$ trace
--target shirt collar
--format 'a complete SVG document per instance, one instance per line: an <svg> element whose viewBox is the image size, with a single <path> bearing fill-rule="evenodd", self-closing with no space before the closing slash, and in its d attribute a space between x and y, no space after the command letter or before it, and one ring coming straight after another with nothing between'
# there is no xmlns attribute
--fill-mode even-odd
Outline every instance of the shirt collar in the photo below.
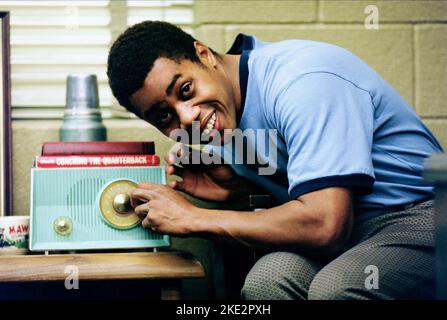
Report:
<svg viewBox="0 0 447 320"><path fill-rule="evenodd" d="M231 47L228 51L227 54L240 54L244 51L251 50L254 48L254 38L251 36L246 35L242 33L238 34L233 43Z"/></svg>
<svg viewBox="0 0 447 320"><path fill-rule="evenodd" d="M241 94L241 110L244 107L247 89L249 72L248 65L248 61L251 50L254 48L254 38L250 36L241 33L237 35L237 36L233 44L227 53L228 54L239 54L241 55L239 67L239 78Z"/></svg>

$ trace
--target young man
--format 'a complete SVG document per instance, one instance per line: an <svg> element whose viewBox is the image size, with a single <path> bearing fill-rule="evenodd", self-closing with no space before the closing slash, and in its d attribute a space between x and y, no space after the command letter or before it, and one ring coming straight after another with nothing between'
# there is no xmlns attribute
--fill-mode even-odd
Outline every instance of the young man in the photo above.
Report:
<svg viewBox="0 0 447 320"><path fill-rule="evenodd" d="M198 165L178 167L172 154L167 157L167 173L181 176L183 181L164 186L143 183L131 195L135 211L143 220L143 226L158 232L181 236L213 236L233 240L242 244L272 251L259 259L247 276L241 297L248 299L360 299L429 298L433 296L434 262L433 189L424 183L421 174L424 159L433 153L442 151L441 146L408 105L380 76L354 55L337 46L311 41L293 40L274 43L261 42L254 37L239 34L228 54L219 54L169 23L147 21L129 28L114 44L109 54L108 73L113 93L122 105L169 136L176 129L199 130L203 137L221 137L221 143L229 143L228 129L277 130L275 175L260 175L256 165L234 165L232 169L225 165L202 166ZM173 189L181 190L203 199L225 201L245 190L241 176L271 192L281 205L255 213L197 208ZM261 164L271 161L266 154L260 154Z"/></svg>

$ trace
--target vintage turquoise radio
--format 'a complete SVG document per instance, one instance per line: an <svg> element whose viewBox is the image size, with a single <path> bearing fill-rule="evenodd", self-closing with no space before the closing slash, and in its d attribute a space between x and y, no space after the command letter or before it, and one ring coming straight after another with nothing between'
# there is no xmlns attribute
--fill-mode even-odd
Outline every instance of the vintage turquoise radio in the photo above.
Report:
<svg viewBox="0 0 447 320"><path fill-rule="evenodd" d="M121 167L99 168L69 168L41 169L35 168L31 170L31 209L30 232L30 250L36 251L106 249L143 248L170 246L170 236L150 232L142 227L139 219L135 214L130 204L129 192L141 182L148 182L162 184L166 184L166 177L164 167L160 166L151 167Z"/></svg>

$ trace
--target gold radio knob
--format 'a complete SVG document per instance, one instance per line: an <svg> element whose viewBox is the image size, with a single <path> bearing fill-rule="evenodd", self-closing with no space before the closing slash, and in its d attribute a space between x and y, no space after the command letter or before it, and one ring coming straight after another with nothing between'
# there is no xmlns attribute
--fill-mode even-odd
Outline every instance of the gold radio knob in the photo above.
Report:
<svg viewBox="0 0 447 320"><path fill-rule="evenodd" d="M68 235L72 232L73 224L70 218L69 217L61 216L56 219L53 224L54 228L54 229L56 232L57 233L64 236Z"/></svg>
<svg viewBox="0 0 447 320"><path fill-rule="evenodd" d="M137 183L133 181L125 179L118 179L107 184L99 193L97 202L99 210L106 222L111 226L118 229L130 229L140 224L141 222L139 218L135 213L130 203L130 192L137 187Z"/></svg>
<svg viewBox="0 0 447 320"><path fill-rule="evenodd" d="M125 214L129 214L133 213L133 210L131 206L130 200L130 196L127 194L119 194L117 195L116 195L113 201L113 207L118 213Z"/></svg>

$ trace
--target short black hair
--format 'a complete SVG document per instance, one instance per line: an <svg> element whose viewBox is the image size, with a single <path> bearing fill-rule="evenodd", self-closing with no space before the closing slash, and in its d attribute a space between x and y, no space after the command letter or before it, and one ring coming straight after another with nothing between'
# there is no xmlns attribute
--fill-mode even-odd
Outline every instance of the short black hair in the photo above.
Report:
<svg viewBox="0 0 447 320"><path fill-rule="evenodd" d="M195 50L194 43L196 39L178 27L169 23L160 21L146 21L137 24L129 28L122 34L117 39L111 47L108 58L108 67L107 74L112 92L120 104L130 111L138 114L129 100L132 94L142 88L146 77L152 68L155 61L161 57L169 58L178 61L186 59L196 62L200 62Z"/></svg>

